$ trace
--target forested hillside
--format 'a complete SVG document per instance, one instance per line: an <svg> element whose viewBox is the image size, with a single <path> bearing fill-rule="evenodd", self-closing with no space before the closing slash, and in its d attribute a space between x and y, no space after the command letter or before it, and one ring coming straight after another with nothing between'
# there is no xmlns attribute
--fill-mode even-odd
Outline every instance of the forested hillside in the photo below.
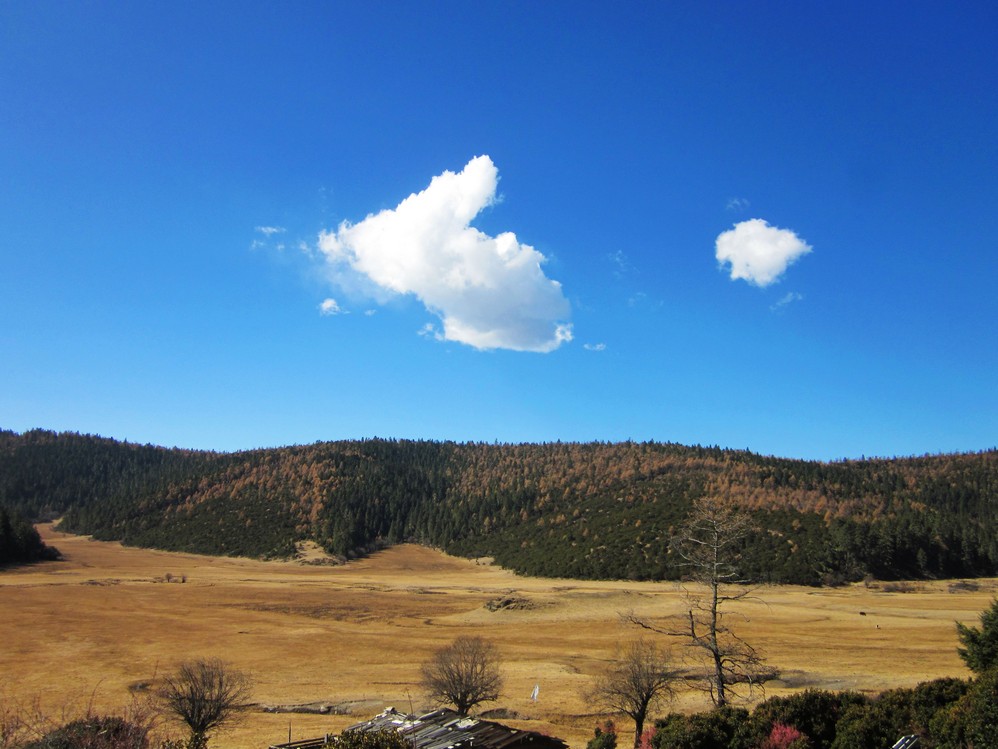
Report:
<svg viewBox="0 0 998 749"><path fill-rule="evenodd" d="M0 506L0 568L39 561L59 559L59 551L44 544L34 526L15 510Z"/></svg>
<svg viewBox="0 0 998 749"><path fill-rule="evenodd" d="M591 578L662 579L682 574L669 552L669 537L698 496L719 495L751 512L760 528L743 548L742 567L747 576L762 581L816 584L858 579L868 573L881 578L998 575L998 452L824 463L764 457L747 452L657 443L502 445L383 440L345 441L226 454L139 446L96 437L35 431L21 434L0 431L0 504L37 519L63 516L63 529L136 545L219 554L287 557L300 540L313 539L333 554L348 557L404 540L434 545L456 554L495 557L498 563L526 574Z"/></svg>

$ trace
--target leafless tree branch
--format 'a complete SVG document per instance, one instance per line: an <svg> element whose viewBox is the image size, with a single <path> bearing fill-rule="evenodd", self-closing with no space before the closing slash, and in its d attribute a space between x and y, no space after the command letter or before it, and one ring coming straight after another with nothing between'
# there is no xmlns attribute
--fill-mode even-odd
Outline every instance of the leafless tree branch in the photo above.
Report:
<svg viewBox="0 0 998 749"><path fill-rule="evenodd" d="M750 516L717 498L705 498L696 502L692 512L673 540L671 548L680 559L687 573L686 579L697 587L686 590L688 608L683 617L666 627L650 623L632 614L625 616L626 620L649 631L684 639L693 656L704 668L703 686L716 706L723 707L735 693L732 685L747 684L750 689L758 684L757 674L761 671L763 660L755 649L732 631L726 620L724 605L752 597L754 592L738 574L738 549L741 542L753 529Z"/></svg>

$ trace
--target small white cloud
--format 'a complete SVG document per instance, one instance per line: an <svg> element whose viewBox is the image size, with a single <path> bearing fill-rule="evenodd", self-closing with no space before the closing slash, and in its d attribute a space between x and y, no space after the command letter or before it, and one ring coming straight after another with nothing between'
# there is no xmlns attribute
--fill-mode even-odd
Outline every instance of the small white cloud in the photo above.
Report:
<svg viewBox="0 0 998 749"><path fill-rule="evenodd" d="M342 223L336 230L319 233L319 249L325 257L330 277L343 287L364 288L365 282L372 296L378 293L412 294L443 322L442 338L482 349L504 348L521 351L550 352L571 339L570 307L559 283L546 277L541 267L547 259L533 247L521 243L511 231L492 237L470 226L470 222L486 207L495 204L498 172L488 155L474 158L457 174L447 171L434 178L426 189L403 200L396 208L384 210L356 224Z"/></svg>
<svg viewBox="0 0 998 749"><path fill-rule="evenodd" d="M277 234L282 234L288 230L281 226L259 226L255 229L266 237L271 237Z"/></svg>
<svg viewBox="0 0 998 749"><path fill-rule="evenodd" d="M789 266L800 257L811 252L812 248L797 236L793 231L770 226L763 219L751 219L735 224L733 229L721 233L716 239L716 257L721 265L730 264L730 276L732 280L742 279L757 286L764 287L776 282Z"/></svg>
<svg viewBox="0 0 998 749"><path fill-rule="evenodd" d="M268 238L276 234L282 234L286 232L285 227L269 226L257 226L254 230Z"/></svg>
<svg viewBox="0 0 998 749"><path fill-rule="evenodd" d="M745 210L750 206L750 202L746 199L738 197L729 198L726 204L726 210L733 211Z"/></svg>
<svg viewBox="0 0 998 749"><path fill-rule="evenodd" d="M601 342L600 343L592 344L589 343L583 344L583 348L588 351L596 351L598 352L606 350L606 344Z"/></svg>
<svg viewBox="0 0 998 749"><path fill-rule="evenodd" d="M771 311L777 311L794 302L803 300L803 295L797 292L788 292L770 307Z"/></svg>
<svg viewBox="0 0 998 749"><path fill-rule="evenodd" d="M344 310L339 305L335 299L331 298L327 298L319 305L320 313L321 315L328 316L343 314Z"/></svg>
<svg viewBox="0 0 998 749"><path fill-rule="evenodd" d="M618 250L607 255L608 258L614 266L614 275L619 278L634 269L627 256L623 251Z"/></svg>
<svg viewBox="0 0 998 749"><path fill-rule="evenodd" d="M626 301L628 307L632 309L647 311L660 309L664 303L661 299L654 299L644 292L638 291L631 295Z"/></svg>
<svg viewBox="0 0 998 749"><path fill-rule="evenodd" d="M258 250L267 249L282 253L286 250L286 245L284 241L279 241L274 238L287 232L284 227L270 226L255 226L254 231L258 236L253 239L250 246L252 250Z"/></svg>
<svg viewBox="0 0 998 749"><path fill-rule="evenodd" d="M434 340L441 341L446 340L443 336L432 323L427 323L418 331L418 335L424 337L433 338Z"/></svg>

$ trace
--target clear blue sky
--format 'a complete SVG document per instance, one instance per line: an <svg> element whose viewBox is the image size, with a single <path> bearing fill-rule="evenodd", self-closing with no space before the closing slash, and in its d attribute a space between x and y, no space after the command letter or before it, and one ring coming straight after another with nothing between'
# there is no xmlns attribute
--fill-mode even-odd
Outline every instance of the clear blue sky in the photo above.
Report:
<svg viewBox="0 0 998 749"><path fill-rule="evenodd" d="M139 442L225 450L370 436L510 442L647 439L719 445L784 456L825 459L986 449L998 444L998 6L991 2L934 3L228 2L66 2L7 0L0 10L0 427L81 431Z"/></svg>

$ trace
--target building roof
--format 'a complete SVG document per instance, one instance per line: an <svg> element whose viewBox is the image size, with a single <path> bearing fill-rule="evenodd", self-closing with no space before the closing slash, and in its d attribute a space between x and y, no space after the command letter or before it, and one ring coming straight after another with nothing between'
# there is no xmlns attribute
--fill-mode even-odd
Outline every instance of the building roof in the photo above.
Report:
<svg viewBox="0 0 998 749"><path fill-rule="evenodd" d="M418 749L567 749L567 744L560 739L531 731L520 730L494 722L460 715L453 710L441 709L419 716L403 714L390 707L370 720L349 727L346 731L375 731L385 729L396 729Z"/></svg>

